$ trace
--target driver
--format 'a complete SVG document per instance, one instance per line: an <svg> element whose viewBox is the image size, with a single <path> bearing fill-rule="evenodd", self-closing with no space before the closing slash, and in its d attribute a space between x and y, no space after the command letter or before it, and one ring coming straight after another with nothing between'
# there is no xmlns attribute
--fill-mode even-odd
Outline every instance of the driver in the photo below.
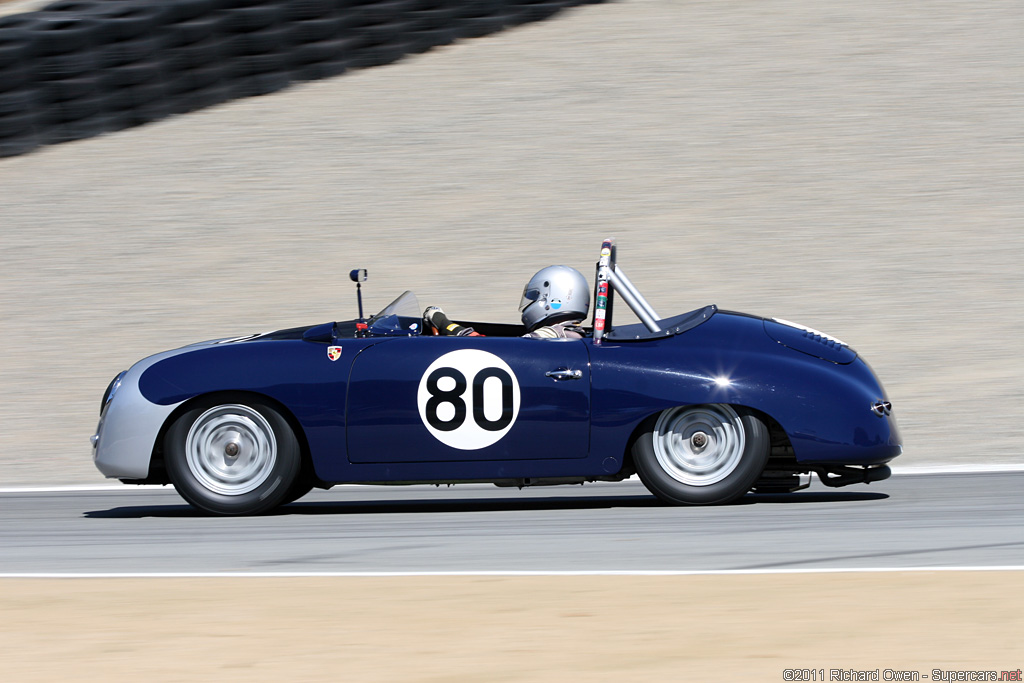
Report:
<svg viewBox="0 0 1024 683"><path fill-rule="evenodd" d="M556 265L541 269L529 281L524 288L519 308L522 321L527 330L525 337L557 339L581 339L584 333L580 325L589 312L590 292L586 278L578 271L565 265ZM462 326L449 320L440 307L428 307L424 313L424 322L429 332L432 327L434 334L460 336L481 336L470 327Z"/></svg>

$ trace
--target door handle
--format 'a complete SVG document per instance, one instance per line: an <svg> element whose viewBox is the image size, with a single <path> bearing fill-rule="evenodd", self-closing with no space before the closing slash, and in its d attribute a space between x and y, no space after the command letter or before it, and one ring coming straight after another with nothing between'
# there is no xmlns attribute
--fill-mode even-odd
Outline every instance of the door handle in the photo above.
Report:
<svg viewBox="0 0 1024 683"><path fill-rule="evenodd" d="M581 379L583 374L581 370L570 370L566 368L560 368L545 373L546 376L552 378L556 381Z"/></svg>

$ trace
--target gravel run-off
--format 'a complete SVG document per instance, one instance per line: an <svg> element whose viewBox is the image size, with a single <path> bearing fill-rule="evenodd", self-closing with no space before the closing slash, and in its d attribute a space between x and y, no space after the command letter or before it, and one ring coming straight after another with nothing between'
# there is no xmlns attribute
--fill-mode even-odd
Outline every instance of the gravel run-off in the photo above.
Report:
<svg viewBox="0 0 1024 683"><path fill-rule="evenodd" d="M621 264L662 315L708 304L801 322L846 340L869 360L887 386L906 439L902 464L1021 462L1024 367L1014 343L1024 335L1024 88L1024 17L1017 3L784 1L690 2L628 0L571 9L550 20L435 50L424 55L117 133L0 161L0 484L99 482L88 455L101 393L112 375L147 354L199 340L353 317L356 301L346 273L353 267L368 267L367 306L375 310L408 287L457 318L512 321L524 281L539 267L564 262L591 274L602 237L618 237Z"/></svg>

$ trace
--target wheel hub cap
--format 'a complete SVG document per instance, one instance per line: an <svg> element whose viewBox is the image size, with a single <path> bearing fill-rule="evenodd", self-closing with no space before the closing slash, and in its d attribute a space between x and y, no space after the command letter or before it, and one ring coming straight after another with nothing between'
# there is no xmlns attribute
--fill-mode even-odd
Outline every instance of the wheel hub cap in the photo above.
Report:
<svg viewBox="0 0 1024 683"><path fill-rule="evenodd" d="M200 415L193 424L186 438L186 458L189 469L199 483L212 492L233 496L245 494L259 487L270 476L276 461L276 440L272 427L263 415L248 406L236 404L213 407Z"/></svg>
<svg viewBox="0 0 1024 683"><path fill-rule="evenodd" d="M681 483L696 486L707 486L721 481L737 468L746 445L742 422L734 409L726 405L705 405L671 409L662 413L656 423L653 436L653 443L656 457L666 473Z"/></svg>

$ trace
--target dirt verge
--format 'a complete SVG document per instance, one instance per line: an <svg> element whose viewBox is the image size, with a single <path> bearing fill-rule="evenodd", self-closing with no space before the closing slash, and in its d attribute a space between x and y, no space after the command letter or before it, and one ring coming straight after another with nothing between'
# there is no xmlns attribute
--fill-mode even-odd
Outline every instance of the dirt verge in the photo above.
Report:
<svg viewBox="0 0 1024 683"><path fill-rule="evenodd" d="M240 681L356 680L361 681L455 681L784 680L785 669L823 669L828 681L831 669L866 671L917 671L923 681L934 670L1016 670L1024 661L1018 637L1024 626L1024 596L1019 589L1021 572L909 572L905 573L643 577L440 577L417 578L11 579L0 581L2 668L4 680L30 681L199 680Z"/></svg>

